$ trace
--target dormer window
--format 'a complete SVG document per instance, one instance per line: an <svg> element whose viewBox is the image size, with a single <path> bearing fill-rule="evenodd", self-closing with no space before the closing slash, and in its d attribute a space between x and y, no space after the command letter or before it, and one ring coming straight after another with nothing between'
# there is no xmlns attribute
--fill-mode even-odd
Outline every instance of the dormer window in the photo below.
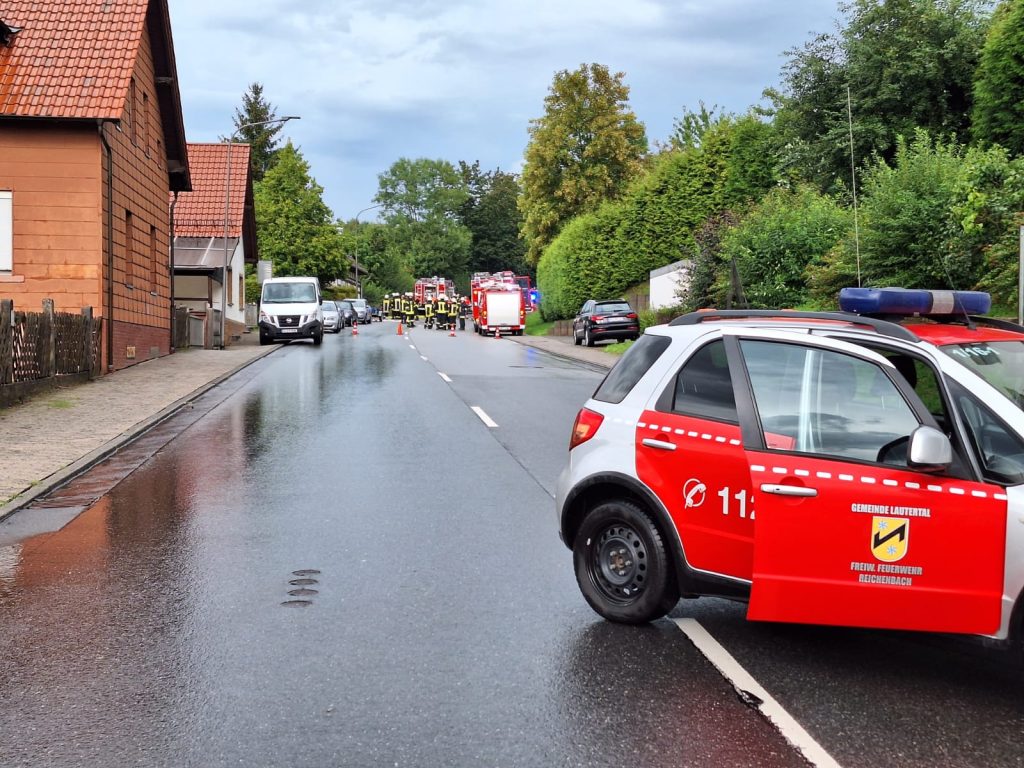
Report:
<svg viewBox="0 0 1024 768"><path fill-rule="evenodd" d="M0 45L8 47L13 43L13 39L16 34L21 31L21 28L12 26L0 19Z"/></svg>

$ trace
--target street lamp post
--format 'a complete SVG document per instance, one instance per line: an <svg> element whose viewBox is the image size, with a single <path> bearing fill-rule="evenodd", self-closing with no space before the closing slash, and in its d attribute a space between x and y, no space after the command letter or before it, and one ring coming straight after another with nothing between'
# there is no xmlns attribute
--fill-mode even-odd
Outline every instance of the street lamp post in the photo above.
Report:
<svg viewBox="0 0 1024 768"><path fill-rule="evenodd" d="M357 295L358 298L362 298L361 277L360 278L358 255L358 247L354 254L355 275L356 279ZM370 206L359 211L357 213L354 218L357 226L359 222L359 216L365 212L383 207L383 203Z"/></svg>
<svg viewBox="0 0 1024 768"><path fill-rule="evenodd" d="M222 282L222 291L220 329L220 349L225 349L227 294L228 290L227 279L228 264L230 259L228 246L229 234L230 190L231 166L231 148L237 134L244 129L257 126L281 123L300 118L299 116L287 116L268 120L253 122L237 126L227 140L226 166L225 209L224 234L224 254L221 272Z"/></svg>

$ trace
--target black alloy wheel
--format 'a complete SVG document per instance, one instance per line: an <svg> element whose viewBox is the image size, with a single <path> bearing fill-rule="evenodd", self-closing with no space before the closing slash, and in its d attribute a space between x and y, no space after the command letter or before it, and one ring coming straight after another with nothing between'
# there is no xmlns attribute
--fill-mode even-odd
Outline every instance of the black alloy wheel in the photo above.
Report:
<svg viewBox="0 0 1024 768"><path fill-rule="evenodd" d="M576 578L585 599L598 614L611 621L632 624L645 623L662 617L672 609L678 600L678 589L671 575L670 560L662 535L650 516L633 502L622 500L605 502L594 508L584 520L574 541L573 549Z"/></svg>
<svg viewBox="0 0 1024 768"><path fill-rule="evenodd" d="M584 342L587 347L593 347L595 344L595 342L591 335L589 326L585 328L584 335Z"/></svg>

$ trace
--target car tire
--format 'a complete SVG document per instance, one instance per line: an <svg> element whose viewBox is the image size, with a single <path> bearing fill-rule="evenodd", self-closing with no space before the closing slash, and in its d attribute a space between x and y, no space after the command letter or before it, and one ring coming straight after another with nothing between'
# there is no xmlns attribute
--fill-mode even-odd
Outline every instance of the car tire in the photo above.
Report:
<svg viewBox="0 0 1024 768"><path fill-rule="evenodd" d="M573 331L573 337L574 345L578 346L581 345L582 341L575 329Z"/></svg>
<svg viewBox="0 0 1024 768"><path fill-rule="evenodd" d="M587 347L593 347L595 344L595 340L591 336L589 327L584 330L584 342Z"/></svg>
<svg viewBox="0 0 1024 768"><path fill-rule="evenodd" d="M270 344L271 340L268 335L267 335L262 332L260 332L259 338L259 342L261 346L265 346Z"/></svg>
<svg viewBox="0 0 1024 768"><path fill-rule="evenodd" d="M321 346L323 339L323 333L322 329L314 333L312 338L314 346Z"/></svg>
<svg viewBox="0 0 1024 768"><path fill-rule="evenodd" d="M663 536L648 513L634 503L626 500L614 500L601 503L585 517L573 542L573 557L577 582L586 601L600 615L609 621L628 624L648 623L665 615L678 603L678 587L673 578L670 559Z"/></svg>

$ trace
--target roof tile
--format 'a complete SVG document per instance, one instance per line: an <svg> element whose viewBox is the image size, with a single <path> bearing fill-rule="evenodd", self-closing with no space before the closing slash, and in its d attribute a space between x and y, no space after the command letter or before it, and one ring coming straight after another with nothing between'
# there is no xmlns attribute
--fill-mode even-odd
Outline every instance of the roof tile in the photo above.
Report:
<svg viewBox="0 0 1024 768"><path fill-rule="evenodd" d="M248 178L250 148L248 144L231 144L230 161L230 198L226 199L225 192L227 177L228 144L224 143L188 143L188 158L193 191L179 193L174 215L176 236L189 237L224 237L225 204L230 203L228 237L241 237Z"/></svg>
<svg viewBox="0 0 1024 768"><path fill-rule="evenodd" d="M6 24L21 28L8 47L0 46L0 116L45 116L59 118L119 119L123 111L133 67L144 29L149 0L118 0L114 3L95 0L7 0L1 7L0 16Z"/></svg>

